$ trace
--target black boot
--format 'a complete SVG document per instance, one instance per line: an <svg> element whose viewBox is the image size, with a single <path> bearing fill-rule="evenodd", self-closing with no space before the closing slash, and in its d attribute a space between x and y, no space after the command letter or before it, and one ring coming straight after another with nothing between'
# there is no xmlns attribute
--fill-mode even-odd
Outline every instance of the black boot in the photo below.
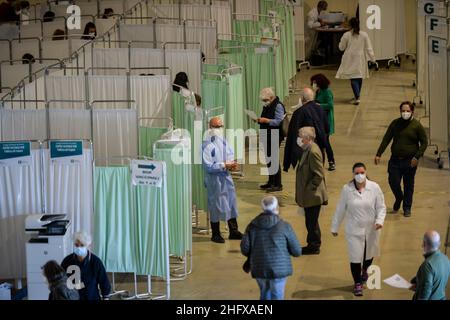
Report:
<svg viewBox="0 0 450 320"><path fill-rule="evenodd" d="M229 232L229 239L232 240L241 240L243 236L241 232L239 232L238 227L237 220L234 218L228 220Z"/></svg>
<svg viewBox="0 0 450 320"><path fill-rule="evenodd" d="M218 243L225 243L225 241L221 235L220 230L220 222L211 222L212 236L211 241Z"/></svg>

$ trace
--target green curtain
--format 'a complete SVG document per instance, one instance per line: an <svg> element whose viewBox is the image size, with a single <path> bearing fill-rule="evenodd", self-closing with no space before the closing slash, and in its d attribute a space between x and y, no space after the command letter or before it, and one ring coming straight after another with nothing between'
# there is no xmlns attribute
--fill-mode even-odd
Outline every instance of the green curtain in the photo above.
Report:
<svg viewBox="0 0 450 320"><path fill-rule="evenodd" d="M94 226L95 230L94 235L94 248L95 252L103 262L108 272L136 272L138 261L135 249L135 241L136 237L135 222L136 217L133 208L133 197L130 180L130 171L129 167L95 167L94 209Z"/></svg>
<svg viewBox="0 0 450 320"><path fill-rule="evenodd" d="M139 127L139 154L143 156L152 157L153 157L153 145L156 141L160 139L162 135L168 131L168 128L157 128L143 127Z"/></svg>
<svg viewBox="0 0 450 320"><path fill-rule="evenodd" d="M175 129L176 128L185 128L186 124L185 123L185 119L184 115L185 111L185 99L181 94L177 92L173 92L172 95L172 117Z"/></svg>
<svg viewBox="0 0 450 320"><path fill-rule="evenodd" d="M175 154L179 157L185 159L191 159L190 146L181 143L176 145L168 143L158 142L155 151L155 159L165 161L167 168L168 209L169 213L169 253L181 257L186 255L186 251L192 251L192 217L191 213L192 203L191 194L192 196L191 167L188 163L175 163L171 155Z"/></svg>
<svg viewBox="0 0 450 320"><path fill-rule="evenodd" d="M169 247L167 239L169 230L167 221L165 218L166 210L165 195L166 191L164 188L165 183L164 180L162 188L143 186L132 187L135 198L136 218L136 250L139 258L136 270L137 275L150 275L160 277L167 278L169 272L167 267L169 251ZM129 181L127 185L132 185Z"/></svg>
<svg viewBox="0 0 450 320"><path fill-rule="evenodd" d="M153 187L135 187L131 186L130 168L122 166L116 167L96 167L94 178L94 229L94 246L95 252L103 262L108 272L135 272L140 275L149 275L167 278L168 274L166 263L168 261L167 226L164 216L166 214L164 197L166 189Z"/></svg>

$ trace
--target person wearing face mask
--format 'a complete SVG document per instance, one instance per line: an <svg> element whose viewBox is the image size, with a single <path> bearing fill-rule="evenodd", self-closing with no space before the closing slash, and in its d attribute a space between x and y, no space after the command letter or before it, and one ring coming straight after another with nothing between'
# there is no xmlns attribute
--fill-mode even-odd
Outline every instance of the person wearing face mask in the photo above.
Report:
<svg viewBox="0 0 450 320"><path fill-rule="evenodd" d="M207 190L208 208L208 212L210 216L212 235L211 241L218 243L224 243L225 241L221 235L220 230L220 220L227 221L229 229L229 240L242 240L242 234L238 229L237 219L238 215L235 186L232 178L230 172L238 170L238 164L234 158L234 154L228 143L224 137L223 128L223 122L218 116L210 120L210 128L202 144L202 163L205 174L204 179L204 183Z"/></svg>
<svg viewBox="0 0 450 320"><path fill-rule="evenodd" d="M363 296L363 284L367 281L368 277L367 270L371 265L374 258L379 256L379 241L381 229L383 226L386 214L386 209L383 192L378 184L368 179L366 173L366 166L362 163L356 163L353 167L353 179L343 187L340 197L332 222L331 232L333 236L337 237L340 225L346 217L346 224L345 231L349 255L351 272L354 280L354 296Z"/></svg>
<svg viewBox="0 0 450 320"><path fill-rule="evenodd" d="M288 172L291 166L295 168L302 155L302 149L298 146L297 141L299 129L305 127L313 127L315 130L316 139L315 141L322 153L322 158L325 162L325 151L327 143L327 135L329 135L330 129L327 116L324 110L314 101L315 95L313 89L306 87L300 93L301 105L302 106L295 110L290 121L285 147L283 163L283 171Z"/></svg>
<svg viewBox="0 0 450 320"><path fill-rule="evenodd" d="M334 134L334 99L333 94L330 88L330 82L328 78L323 74L317 74L311 77L312 89L316 91L316 95L315 100L325 112L327 116L328 120L329 128L329 133L327 136L326 147L326 155L328 159L329 167L328 171L332 171L336 170L336 167L333 149L332 149L330 141L330 136Z"/></svg>
<svg viewBox="0 0 450 320"><path fill-rule="evenodd" d="M85 25L85 27L82 38L80 39L87 40L93 40L96 38L97 34L95 23L89 22Z"/></svg>
<svg viewBox="0 0 450 320"><path fill-rule="evenodd" d="M426 232L423 238L423 248L425 260L420 267L415 277L411 281L412 287L409 289L415 292L412 300L446 300L446 288L450 274L450 262L447 256L440 252L440 237L439 233L433 230L431 230Z"/></svg>
<svg viewBox="0 0 450 320"><path fill-rule="evenodd" d="M314 127L304 127L299 130L299 135L297 141L298 146L303 150L302 157L296 171L296 202L298 206L304 208L305 214L305 222L307 230L307 246L301 249L304 255L320 254L321 234L318 220L322 204L326 205L328 201L323 164L323 160L321 151L318 146L314 141L316 136Z"/></svg>
<svg viewBox="0 0 450 320"><path fill-rule="evenodd" d="M61 266L67 271L70 266L77 266L81 272L81 284L84 286L78 292L81 300L101 300L101 296L105 300L111 292L111 286L104 266L101 260L88 249L91 243L91 238L86 232L78 232L74 234L74 252L63 259Z"/></svg>
<svg viewBox="0 0 450 320"><path fill-rule="evenodd" d="M420 122L414 118L414 104L408 101L401 103L400 108L401 117L393 121L388 128L385 134L376 154L375 161L376 165L380 164L382 155L392 140L391 153L391 157L388 164L389 184L392 191L395 197L395 202L393 206L393 213L397 213L403 201L403 209L405 217L410 217L413 199L415 179L419 160L423 155L428 146L428 138L424 128ZM401 183L403 179L404 191L402 190Z"/></svg>
<svg viewBox="0 0 450 320"><path fill-rule="evenodd" d="M279 153L279 147L284 139L283 130L281 130L281 126L286 113L285 108L278 97L275 94L272 88L265 88L261 90L260 97L263 103L263 108L261 116L257 121L260 125L260 134L261 140L265 153L267 159L276 159L277 162L276 167L277 172L269 172L269 177L268 182L264 185L260 186L260 188L269 192L273 192L282 191L282 180L281 169L279 163L280 156ZM272 141L272 135L278 135L278 141ZM273 171L271 160L267 165L268 169Z"/></svg>

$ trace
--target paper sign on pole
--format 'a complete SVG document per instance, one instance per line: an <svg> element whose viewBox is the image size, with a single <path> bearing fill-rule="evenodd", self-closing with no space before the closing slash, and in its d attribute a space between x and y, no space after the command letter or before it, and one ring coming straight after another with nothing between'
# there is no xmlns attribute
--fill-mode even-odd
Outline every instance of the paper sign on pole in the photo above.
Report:
<svg viewBox="0 0 450 320"><path fill-rule="evenodd" d="M443 17L433 16L427 16L426 19L426 35L428 36L432 36L441 38L446 39L448 38L448 28L447 19Z"/></svg>
<svg viewBox="0 0 450 320"><path fill-rule="evenodd" d="M446 13L446 8L445 1L443 0L419 0L418 3L418 13L423 16L433 15L435 16L446 17L447 11Z"/></svg>
<svg viewBox="0 0 450 320"><path fill-rule="evenodd" d="M0 166L13 166L11 165L27 166L31 164L31 142L27 141L28 142L4 142L0 143Z"/></svg>
<svg viewBox="0 0 450 320"><path fill-rule="evenodd" d="M67 140L60 140L58 141L50 141L50 156L52 163L59 162L57 163L76 164L82 162L83 150L83 142L80 140L71 141Z"/></svg>
<svg viewBox="0 0 450 320"><path fill-rule="evenodd" d="M165 163L161 161L136 160L132 160L131 165L132 175L132 184L136 186L151 186L161 188L164 172L164 167Z"/></svg>

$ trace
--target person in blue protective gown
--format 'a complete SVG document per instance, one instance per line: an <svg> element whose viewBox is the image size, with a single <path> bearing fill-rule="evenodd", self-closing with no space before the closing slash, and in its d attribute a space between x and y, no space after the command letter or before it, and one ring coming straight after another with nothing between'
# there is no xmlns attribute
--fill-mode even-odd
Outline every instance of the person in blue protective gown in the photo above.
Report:
<svg viewBox="0 0 450 320"><path fill-rule="evenodd" d="M205 175L204 182L207 190L208 206L208 210L210 215L212 234L212 241L218 243L224 243L225 241L221 235L220 230L220 220L228 222L230 240L238 240L242 239L242 234L238 229L237 219L238 213L236 199L236 193L233 181L230 172L238 169L238 165L234 158L233 151L228 145L223 133L223 123L219 116L211 119L209 124L210 128L206 135L202 145L202 162Z"/></svg>

